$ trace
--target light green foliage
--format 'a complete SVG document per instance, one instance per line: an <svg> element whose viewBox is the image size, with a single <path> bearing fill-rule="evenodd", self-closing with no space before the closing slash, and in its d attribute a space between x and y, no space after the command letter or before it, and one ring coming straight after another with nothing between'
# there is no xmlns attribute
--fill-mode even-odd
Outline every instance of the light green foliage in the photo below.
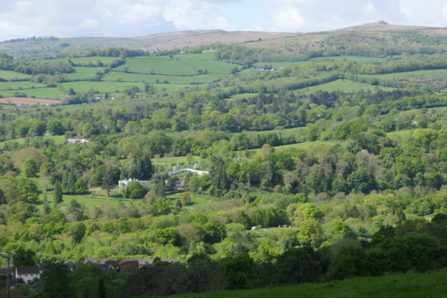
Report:
<svg viewBox="0 0 447 298"><path fill-rule="evenodd" d="M75 186L75 193L78 194L83 194L87 192L88 190L88 186L85 180L81 178L77 180Z"/></svg>
<svg viewBox="0 0 447 298"><path fill-rule="evenodd" d="M36 163L32 157L28 158L27 158L23 166L23 170L22 171L24 176L28 178L34 178L36 175L38 171Z"/></svg>

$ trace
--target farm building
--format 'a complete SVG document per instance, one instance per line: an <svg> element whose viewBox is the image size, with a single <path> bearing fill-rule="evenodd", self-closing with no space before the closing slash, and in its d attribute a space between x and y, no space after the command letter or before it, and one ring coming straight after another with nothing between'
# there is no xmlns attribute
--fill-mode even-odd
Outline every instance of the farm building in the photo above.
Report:
<svg viewBox="0 0 447 298"><path fill-rule="evenodd" d="M176 170L171 172L168 172L168 176L176 175L181 173L184 172L188 171L197 174L199 176L205 175L210 173L207 171L194 170L194 169L185 168L185 169Z"/></svg>
<svg viewBox="0 0 447 298"><path fill-rule="evenodd" d="M90 138L86 138L83 136L77 136L75 137L70 137L67 139L67 143L88 143L90 140Z"/></svg>
<svg viewBox="0 0 447 298"><path fill-rule="evenodd" d="M148 182L149 181L139 180L138 180L134 178L130 179L126 179L118 181L118 184L120 189L125 188L127 188L130 184L132 181L136 181L140 183L141 184L147 184Z"/></svg>

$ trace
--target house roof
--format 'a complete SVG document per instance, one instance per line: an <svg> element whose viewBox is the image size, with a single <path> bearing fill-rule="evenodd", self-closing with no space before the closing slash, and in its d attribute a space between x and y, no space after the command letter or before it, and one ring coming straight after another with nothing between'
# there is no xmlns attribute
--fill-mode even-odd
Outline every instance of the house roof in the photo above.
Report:
<svg viewBox="0 0 447 298"><path fill-rule="evenodd" d="M138 261L139 265L152 265L153 263L153 259L151 258L147 258L143 259L139 259Z"/></svg>
<svg viewBox="0 0 447 298"><path fill-rule="evenodd" d="M9 270L11 269L4 268L6 269L1 268L3 269L0 269L0 275L8 275L9 273L13 273Z"/></svg>
<svg viewBox="0 0 447 298"><path fill-rule="evenodd" d="M120 265L122 267L131 267L133 269L137 269L139 268L139 264L138 261L126 261L125 263L121 262Z"/></svg>
<svg viewBox="0 0 447 298"><path fill-rule="evenodd" d="M17 275L30 274L39 274L40 272L40 268L37 266L26 266L22 267L18 267L16 268L17 272Z"/></svg>
<svg viewBox="0 0 447 298"><path fill-rule="evenodd" d="M85 264L89 262L93 264L97 264L97 258L85 258L84 262Z"/></svg>
<svg viewBox="0 0 447 298"><path fill-rule="evenodd" d="M89 140L89 138L85 138L84 136L78 136L74 137L70 137L67 139L74 140L80 140L84 139Z"/></svg>
<svg viewBox="0 0 447 298"><path fill-rule="evenodd" d="M40 263L36 265L41 269L39 270L43 270L45 268L46 264L47 263Z"/></svg>
<svg viewBox="0 0 447 298"><path fill-rule="evenodd" d="M120 263L119 261L106 261L105 264L107 266L113 266L114 268L119 267Z"/></svg>
<svg viewBox="0 0 447 298"><path fill-rule="evenodd" d="M34 290L41 290L42 288L42 280L39 280L39 281L31 286L31 289Z"/></svg>
<svg viewBox="0 0 447 298"><path fill-rule="evenodd" d="M120 265L131 261L137 261L133 258L126 258L119 262Z"/></svg>
<svg viewBox="0 0 447 298"><path fill-rule="evenodd" d="M101 258L100 260L100 264L106 264L107 261L108 263L108 259L106 258Z"/></svg>

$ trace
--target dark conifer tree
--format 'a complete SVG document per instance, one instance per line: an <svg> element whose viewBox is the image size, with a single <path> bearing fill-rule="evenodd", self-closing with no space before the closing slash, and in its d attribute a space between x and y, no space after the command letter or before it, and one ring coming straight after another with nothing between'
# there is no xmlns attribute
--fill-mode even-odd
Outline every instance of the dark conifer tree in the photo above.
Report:
<svg viewBox="0 0 447 298"><path fill-rule="evenodd" d="M115 187L115 183L113 178L112 169L111 167L107 167L103 177L102 184L101 188L107 191L107 194L110 198L110 191Z"/></svg>
<svg viewBox="0 0 447 298"><path fill-rule="evenodd" d="M75 187L76 182L76 178L73 171L71 171L69 175L67 189L67 193L74 194L76 189L76 185Z"/></svg>
<svg viewBox="0 0 447 298"><path fill-rule="evenodd" d="M56 208L58 204L62 202L63 200L63 193L60 181L57 181L54 188L53 195L53 199L54 207Z"/></svg>

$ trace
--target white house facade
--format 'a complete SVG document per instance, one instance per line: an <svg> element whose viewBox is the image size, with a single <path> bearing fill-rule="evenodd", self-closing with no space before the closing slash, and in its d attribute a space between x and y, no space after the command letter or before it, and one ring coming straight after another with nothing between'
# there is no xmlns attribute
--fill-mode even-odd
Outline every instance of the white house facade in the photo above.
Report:
<svg viewBox="0 0 447 298"><path fill-rule="evenodd" d="M41 274L39 266L25 266L23 267L17 267L16 270L16 278L22 278L26 284L27 283L32 282L34 278L38 278L39 279Z"/></svg>
<svg viewBox="0 0 447 298"><path fill-rule="evenodd" d="M86 138L83 136L77 136L75 137L70 137L67 139L67 143L88 143L90 140L90 138Z"/></svg>

